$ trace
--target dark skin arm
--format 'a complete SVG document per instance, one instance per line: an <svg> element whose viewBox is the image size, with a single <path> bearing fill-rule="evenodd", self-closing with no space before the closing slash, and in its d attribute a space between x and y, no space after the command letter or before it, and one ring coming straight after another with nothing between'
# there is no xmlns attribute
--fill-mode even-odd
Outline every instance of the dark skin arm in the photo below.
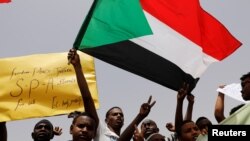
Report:
<svg viewBox="0 0 250 141"><path fill-rule="evenodd" d="M6 122L0 122L0 137L1 141L7 141L7 133Z"/></svg>
<svg viewBox="0 0 250 141"><path fill-rule="evenodd" d="M192 115L194 100L194 96L192 94L188 94L190 95L187 95L188 105L185 117L184 119L187 120L192 120ZM173 123L169 122L170 123L166 123L166 127L169 131L174 132L175 132L175 125L174 127Z"/></svg>
<svg viewBox="0 0 250 141"><path fill-rule="evenodd" d="M70 62L73 66L75 70L77 80L79 88L81 92L81 95L83 100L85 111L85 112L89 114L93 117L94 117L96 122L97 122L97 126L99 123L99 118L95 107L94 100L93 100L87 84L87 82L84 76L84 72L82 71L82 67L80 62L80 58L75 49L70 49L69 53L68 54L68 58Z"/></svg>
<svg viewBox="0 0 250 141"><path fill-rule="evenodd" d="M222 120L226 119L225 118L224 113L224 94L219 92L216 100L214 112L215 119L216 119L219 124ZM223 84L222 86L218 86L221 88L225 87L224 86Z"/></svg>
<svg viewBox="0 0 250 141"><path fill-rule="evenodd" d="M151 109L154 105L157 102L155 101L154 101L151 103L152 96L150 96L147 103L143 103L141 106L140 110L136 117L134 119L122 133L120 136L119 140L117 141L126 141L130 140L133 136L133 134L135 130L135 125L137 125L146 117L147 117Z"/></svg>
<svg viewBox="0 0 250 141"><path fill-rule="evenodd" d="M193 110L194 98L195 98L194 95L190 94L187 94L188 105L187 108L186 114L184 119L187 120L192 120L192 114Z"/></svg>
<svg viewBox="0 0 250 141"><path fill-rule="evenodd" d="M177 98L177 104L175 116L175 128L181 127L180 126L183 121L183 112L182 114L183 108L183 101L186 96L188 93L189 88L189 84L188 84L184 82L182 88L181 87L178 91Z"/></svg>
<svg viewBox="0 0 250 141"><path fill-rule="evenodd" d="M189 91L189 84L188 84L184 82L182 87L178 90L177 97L177 103L175 117L175 125L172 125L174 124L170 122L166 124L166 127L169 131L174 132L176 131L176 127L179 127L183 121L183 112L182 114L183 108L183 102L186 96L187 97L188 103L188 104L184 120L192 120L192 115L194 100L194 95L192 95Z"/></svg>

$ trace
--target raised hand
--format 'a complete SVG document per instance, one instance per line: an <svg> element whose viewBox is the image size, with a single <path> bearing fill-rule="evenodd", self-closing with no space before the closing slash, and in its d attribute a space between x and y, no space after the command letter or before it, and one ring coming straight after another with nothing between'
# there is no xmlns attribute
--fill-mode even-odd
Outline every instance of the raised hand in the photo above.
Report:
<svg viewBox="0 0 250 141"><path fill-rule="evenodd" d="M192 94L188 94L187 97L188 102L190 103L194 103L195 96Z"/></svg>
<svg viewBox="0 0 250 141"><path fill-rule="evenodd" d="M182 100L182 102L188 93L189 91L189 84L185 82L184 82L182 87L178 90L177 98L178 100Z"/></svg>
<svg viewBox="0 0 250 141"><path fill-rule="evenodd" d="M169 122L170 123L166 123L166 127L169 131L174 132L175 132L175 125L174 127L173 123Z"/></svg>
<svg viewBox="0 0 250 141"><path fill-rule="evenodd" d="M151 104L152 96L150 96L147 103L144 103L141 105L140 112L139 114L144 117L146 117L149 113L151 109L154 105L156 102L157 101L153 101Z"/></svg>
<svg viewBox="0 0 250 141"><path fill-rule="evenodd" d="M70 49L68 55L68 59L69 61L72 65L76 65L80 63L80 59L78 53L77 55L77 50L75 49Z"/></svg>
<svg viewBox="0 0 250 141"><path fill-rule="evenodd" d="M144 140L143 136L135 124L134 127L135 129L133 137L133 141L144 141Z"/></svg>
<svg viewBox="0 0 250 141"><path fill-rule="evenodd" d="M62 128L61 128L57 126L57 128L56 126L53 130L54 135L59 136L62 134Z"/></svg>

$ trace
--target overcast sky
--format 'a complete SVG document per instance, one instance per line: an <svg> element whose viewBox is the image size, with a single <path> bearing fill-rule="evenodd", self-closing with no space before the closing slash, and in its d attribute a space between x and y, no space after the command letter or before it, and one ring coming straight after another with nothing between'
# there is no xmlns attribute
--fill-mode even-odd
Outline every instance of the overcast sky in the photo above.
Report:
<svg viewBox="0 0 250 141"><path fill-rule="evenodd" d="M20 56L35 54L59 52L67 52L72 46L79 29L90 7L92 0L13 0L8 4L4 4L0 5L0 58ZM214 123L216 123L213 113L215 101L217 95L216 90L219 84L223 84L238 83L241 76L250 71L249 55L250 51L249 46L250 38L250 21L248 13L250 13L250 0L228 0L224 1L216 0L200 0L201 4L203 8L223 23L234 36L244 44L233 54L221 62L212 64L202 76L193 92L195 96L195 102L193 114L193 120L195 120L200 116L206 116ZM139 108L142 103L147 101L149 96L152 95L153 99L157 101L148 117L156 121L162 134L168 136L169 133L165 127L166 122L173 122L175 113L176 101L176 92L153 82L110 65L99 60L95 60L98 90L99 92L100 108L98 111L101 119L104 120L105 114L110 107L117 106L121 107L125 115L125 124L123 130L139 111ZM35 124L41 118L36 118L17 121L7 122L8 134L8 141L14 141L20 140L27 141L32 141L31 133ZM54 141L68 140L72 138L69 132L69 127L72 119L68 119L66 116L48 117L54 125L63 127L63 133L60 137L55 137ZM240 103L230 98L226 98L225 109L225 115L227 116L230 109ZM185 104L183 109L187 109Z"/></svg>

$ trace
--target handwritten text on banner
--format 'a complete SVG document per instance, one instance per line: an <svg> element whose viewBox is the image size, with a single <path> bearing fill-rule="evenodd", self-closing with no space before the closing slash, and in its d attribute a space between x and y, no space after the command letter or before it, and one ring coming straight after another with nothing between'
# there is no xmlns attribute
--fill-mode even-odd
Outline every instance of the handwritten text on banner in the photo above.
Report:
<svg viewBox="0 0 250 141"><path fill-rule="evenodd" d="M0 65L1 69L0 74L0 121L6 121L37 117L50 116L62 114L66 114L72 111L78 110L83 111L83 105L81 95L77 83L75 72L73 66L67 64L67 52L63 53L38 54L26 56L0 59ZM90 56L81 52L78 52L81 58L81 62L88 85L97 108L99 108L99 103L97 91L95 71L94 63L94 59Z"/></svg>

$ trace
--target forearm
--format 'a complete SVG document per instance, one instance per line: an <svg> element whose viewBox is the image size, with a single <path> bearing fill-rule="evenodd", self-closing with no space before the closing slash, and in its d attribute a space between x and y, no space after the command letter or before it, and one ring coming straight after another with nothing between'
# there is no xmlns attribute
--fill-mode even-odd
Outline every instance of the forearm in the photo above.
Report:
<svg viewBox="0 0 250 141"><path fill-rule="evenodd" d="M224 94L220 93L219 93L217 98L215 106L214 115L218 123L225 119L224 112Z"/></svg>
<svg viewBox="0 0 250 141"><path fill-rule="evenodd" d="M194 103L193 102L189 102L188 105L187 110L185 116L185 118L183 119L188 120L192 120L192 116L193 106Z"/></svg>
<svg viewBox="0 0 250 141"><path fill-rule="evenodd" d="M175 127L178 128L179 128L179 127L183 121L183 111L182 113L183 109L182 110L183 106L183 100L177 100L177 104L175 116Z"/></svg>
<svg viewBox="0 0 250 141"><path fill-rule="evenodd" d="M128 126L122 133L120 136L119 140L117 141L128 141L132 139L135 128L134 128L136 124L136 126L146 117L144 117L139 114L135 117L135 118Z"/></svg>
<svg viewBox="0 0 250 141"><path fill-rule="evenodd" d="M78 84L81 94L85 110L85 112L89 114L94 117L97 123L98 123L99 120L96 109L93 98L92 97L87 83L86 79L82 70L81 64L79 62L79 64L74 66L75 72L76 72L76 76Z"/></svg>

